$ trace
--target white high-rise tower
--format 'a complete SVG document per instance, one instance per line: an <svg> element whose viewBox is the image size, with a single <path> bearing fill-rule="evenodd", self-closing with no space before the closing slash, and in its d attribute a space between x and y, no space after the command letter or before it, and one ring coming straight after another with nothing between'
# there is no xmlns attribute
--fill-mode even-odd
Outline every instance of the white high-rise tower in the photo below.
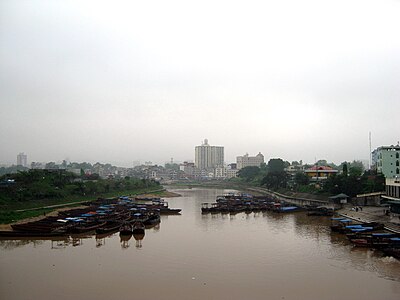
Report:
<svg viewBox="0 0 400 300"><path fill-rule="evenodd" d="M27 155L23 153L19 153L17 156L17 166L20 166L27 167Z"/></svg>
<svg viewBox="0 0 400 300"><path fill-rule="evenodd" d="M195 146L195 166L201 170L208 170L213 169L217 167L222 167L224 164L224 147L220 146L210 146L207 139L205 139L201 146Z"/></svg>

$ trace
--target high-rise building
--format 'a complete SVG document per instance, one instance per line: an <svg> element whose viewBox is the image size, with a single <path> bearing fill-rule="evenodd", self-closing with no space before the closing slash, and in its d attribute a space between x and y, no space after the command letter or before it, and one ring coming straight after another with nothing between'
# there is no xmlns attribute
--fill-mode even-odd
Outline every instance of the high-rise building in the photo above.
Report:
<svg viewBox="0 0 400 300"><path fill-rule="evenodd" d="M27 155L23 153L19 153L17 156L17 166L20 166L27 167Z"/></svg>
<svg viewBox="0 0 400 300"><path fill-rule="evenodd" d="M372 166L376 169L377 173L383 174L387 178L394 178L396 177L400 178L400 146L399 144L395 146L383 146L376 149L372 152Z"/></svg>
<svg viewBox="0 0 400 300"><path fill-rule="evenodd" d="M242 156L238 156L237 159L237 169L239 170L245 167L251 166L255 166L260 167L261 164L264 163L264 156L259 152L260 153L253 157L246 154Z"/></svg>
<svg viewBox="0 0 400 300"><path fill-rule="evenodd" d="M214 169L218 167L222 167L224 164L224 147L220 146L210 146L207 139L205 139L203 145L195 147L195 165L198 169L203 170L209 170Z"/></svg>

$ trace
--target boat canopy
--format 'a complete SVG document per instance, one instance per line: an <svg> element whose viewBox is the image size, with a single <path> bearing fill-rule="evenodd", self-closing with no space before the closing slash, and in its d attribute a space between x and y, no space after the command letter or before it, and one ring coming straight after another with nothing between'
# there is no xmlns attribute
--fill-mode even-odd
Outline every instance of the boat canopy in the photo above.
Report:
<svg viewBox="0 0 400 300"><path fill-rule="evenodd" d="M339 220L339 221L345 223L350 222L353 220L347 219L341 219L343 220Z"/></svg>
<svg viewBox="0 0 400 300"><path fill-rule="evenodd" d="M377 237L386 237L393 236L396 234L392 233L372 233L372 236Z"/></svg>
<svg viewBox="0 0 400 300"><path fill-rule="evenodd" d="M94 213L85 213L87 214L82 214L81 217L90 217L94 215L96 213L92 214Z"/></svg>
<svg viewBox="0 0 400 300"><path fill-rule="evenodd" d="M349 228L349 229L353 228L357 229L355 228L363 228L363 226L359 224L355 225L351 225L345 226L345 228Z"/></svg>
<svg viewBox="0 0 400 300"><path fill-rule="evenodd" d="M353 232L361 232L371 230L373 230L373 227L364 227L360 228L354 228L350 230Z"/></svg>
<svg viewBox="0 0 400 300"><path fill-rule="evenodd" d="M289 206L287 207L282 207L279 209L284 210L293 210L299 208L295 206Z"/></svg>

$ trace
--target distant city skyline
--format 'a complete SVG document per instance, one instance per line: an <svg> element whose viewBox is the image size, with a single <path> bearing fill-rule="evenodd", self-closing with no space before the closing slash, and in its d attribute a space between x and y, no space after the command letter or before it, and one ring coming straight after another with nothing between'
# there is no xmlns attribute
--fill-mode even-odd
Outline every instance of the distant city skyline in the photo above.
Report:
<svg viewBox="0 0 400 300"><path fill-rule="evenodd" d="M194 147L207 137L214 145L224 146L225 163L235 162L238 154L263 152L266 161L272 158L312 163L321 158L338 164L344 161L369 159L369 132L372 132L372 148L394 145L400 140L398 113L400 109L400 39L396 38L400 27L400 1L351 0L257 1L246 3L219 0L203 2L199 5L177 1L99 1L89 0L84 2L35 0L27 1L2 0L0 7L0 163L15 164L16 154L26 152L29 161L60 161L68 157L71 161L106 162L122 166L131 166L134 161L151 161L161 165L172 158L176 161L195 160Z"/></svg>
<svg viewBox="0 0 400 300"><path fill-rule="evenodd" d="M68 163L76 162L81 163L85 162L93 164L97 163L97 162L105 164L109 163L115 166L122 167L132 167L140 165L150 164L157 165L163 165L171 162L171 158L173 163L182 164L185 162L195 162L195 151L192 158L184 159L177 159L173 157L168 158L164 161L154 161L146 159L140 160L134 160L126 162L120 161L111 161L91 159L92 160L86 160L72 159L69 157L58 159L52 159L36 160L28 158L27 153L23 152L19 152L17 158L12 161L0 161L0 166L4 166L19 165L19 161L22 154L27 164L20 164L29 168L32 162L37 163L43 163L54 162L60 165L64 160ZM278 156L270 156L272 157L265 156L265 163L268 163L269 159L280 158L289 162L297 161L297 162L301 161L305 164L311 165L315 163L320 160L325 160L329 163L333 163L339 165L343 162L350 162L355 160L358 161L362 161L367 168L369 160L365 158L354 158L341 161L334 161L321 157L317 157L312 161L306 161L302 158L296 159L286 159L282 157ZM237 164L237 158L243 156L243 154L237 154L234 159L230 160L226 160L223 162L227 165L232 163ZM258 150L258 154L262 153ZM195 148L199 145L197 145L193 148ZM225 150L223 146L221 147Z"/></svg>

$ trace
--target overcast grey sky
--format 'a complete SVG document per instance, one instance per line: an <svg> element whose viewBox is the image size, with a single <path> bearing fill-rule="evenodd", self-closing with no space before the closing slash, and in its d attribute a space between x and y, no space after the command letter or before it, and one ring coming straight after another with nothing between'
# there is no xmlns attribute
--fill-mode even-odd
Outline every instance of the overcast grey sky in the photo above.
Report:
<svg viewBox="0 0 400 300"><path fill-rule="evenodd" d="M84 1L0 0L0 163L15 163L18 152L28 153L28 161L58 161L68 157L71 161L107 162L130 167L133 161L163 163L173 157L175 161L194 160L194 147L207 137L210 144L225 146L226 163L234 162L237 155L263 153L266 158L279 157L289 161L302 159L311 163L317 158L339 163L345 160L369 159L368 131L372 131L372 147L396 144L400 136L400 0L343 0L217 1Z"/></svg>

